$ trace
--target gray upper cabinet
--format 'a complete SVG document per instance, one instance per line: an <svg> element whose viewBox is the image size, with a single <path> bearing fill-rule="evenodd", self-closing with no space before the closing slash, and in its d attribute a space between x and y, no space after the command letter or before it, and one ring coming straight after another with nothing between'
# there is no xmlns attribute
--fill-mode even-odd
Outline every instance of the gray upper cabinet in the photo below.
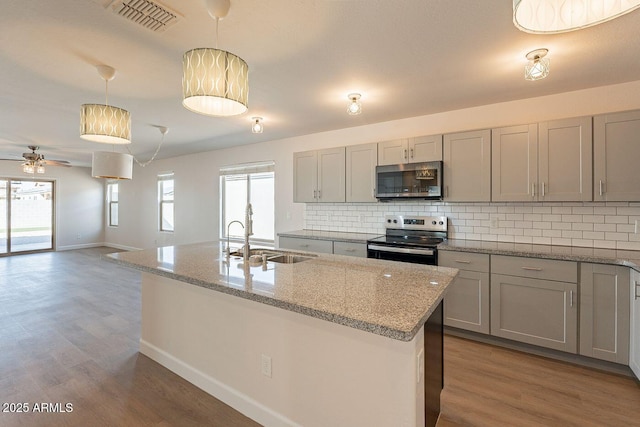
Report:
<svg viewBox="0 0 640 427"><path fill-rule="evenodd" d="M626 112L594 116L594 201L640 201L640 174L638 170L640 155L640 111Z"/></svg>
<svg viewBox="0 0 640 427"><path fill-rule="evenodd" d="M346 202L374 202L378 200L375 197L375 168L377 164L378 147L376 143L372 143L346 147Z"/></svg>
<svg viewBox="0 0 640 427"><path fill-rule="evenodd" d="M378 165L388 165L442 160L442 135L433 135L429 136L424 136L386 141L378 143Z"/></svg>
<svg viewBox="0 0 640 427"><path fill-rule="evenodd" d="M580 290L580 354L625 365L629 363L629 342L630 294L629 290L630 274L628 267L585 263L581 263L580 270L581 275Z"/></svg>
<svg viewBox="0 0 640 427"><path fill-rule="evenodd" d="M592 170L592 123L590 117L581 117L496 129L492 130L492 201L593 201Z"/></svg>
<svg viewBox="0 0 640 427"><path fill-rule="evenodd" d="M538 141L537 128L536 124L525 125L494 129L492 131L491 149L492 153L492 201L535 201L537 194L538 169L537 164Z"/></svg>
<svg viewBox="0 0 640 427"><path fill-rule="evenodd" d="M472 202L491 201L491 134L489 130L481 130L444 135L443 146L443 168L444 200L449 201L467 201Z"/></svg>
<svg viewBox="0 0 640 427"><path fill-rule="evenodd" d="M592 160L592 117L580 117L539 123L538 166L538 201L593 201Z"/></svg>
<svg viewBox="0 0 640 427"><path fill-rule="evenodd" d="M294 153L294 202L345 202L345 147Z"/></svg>

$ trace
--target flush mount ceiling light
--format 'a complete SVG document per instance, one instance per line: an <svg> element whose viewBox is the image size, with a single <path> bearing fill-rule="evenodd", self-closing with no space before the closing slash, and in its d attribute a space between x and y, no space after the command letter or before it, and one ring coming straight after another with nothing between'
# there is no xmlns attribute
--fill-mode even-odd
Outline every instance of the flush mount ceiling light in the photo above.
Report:
<svg viewBox="0 0 640 427"><path fill-rule="evenodd" d="M349 115L358 115L362 113L362 106L359 100L360 100L361 96L359 93L352 93L348 95L348 97L351 102L348 104L347 111Z"/></svg>
<svg viewBox="0 0 640 427"><path fill-rule="evenodd" d="M127 144L131 143L131 120L129 112L120 108L108 105L108 82L114 78L116 70L110 66L102 65L97 65L98 74L105 80L105 104L84 104L81 106L80 129L80 138L87 140L101 143L118 144Z"/></svg>
<svg viewBox="0 0 640 427"><path fill-rule="evenodd" d="M542 79L548 76L550 68L550 63L549 59L544 57L548 54L548 49L541 48L531 51L526 56L529 62L525 66L525 79L533 81Z"/></svg>
<svg viewBox="0 0 640 427"><path fill-rule="evenodd" d="M252 133L263 133L264 128L263 123L263 118L261 117L252 117L253 124L252 125Z"/></svg>
<svg viewBox="0 0 640 427"><path fill-rule="evenodd" d="M128 180L132 179L133 161L133 157L129 154L114 152L98 151L92 153L92 177L97 178L103 178L121 180L127 179Z"/></svg>
<svg viewBox="0 0 640 427"><path fill-rule="evenodd" d="M231 116L241 114L247 110L248 96L248 67L246 62L239 57L229 52L217 48L218 40L218 22L228 14L230 6L230 0L205 0L209 15L216 21L216 48L199 48L188 51L183 56L183 106L189 110L201 114L211 116Z"/></svg>
<svg viewBox="0 0 640 427"><path fill-rule="evenodd" d="M581 29L602 23L630 12L640 6L640 0L513 0L513 21L516 27L525 32L532 33L544 33L549 34L566 32Z"/></svg>

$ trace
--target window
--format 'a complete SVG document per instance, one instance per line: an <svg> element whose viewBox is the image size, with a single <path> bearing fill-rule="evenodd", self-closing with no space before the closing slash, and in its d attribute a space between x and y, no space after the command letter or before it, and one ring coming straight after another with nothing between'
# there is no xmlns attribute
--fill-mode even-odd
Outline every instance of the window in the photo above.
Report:
<svg viewBox="0 0 640 427"><path fill-rule="evenodd" d="M273 244L275 239L274 212L275 201L274 192L275 182L273 161L268 163L247 164L225 167L220 169L221 192L221 211L220 234L223 238L227 239L227 227L229 223L235 220L245 223L245 210L248 202L252 203L253 217L253 234L250 239L253 241ZM244 229L238 224L233 224L229 229L229 238L239 240L244 239Z"/></svg>
<svg viewBox="0 0 640 427"><path fill-rule="evenodd" d="M159 221L159 227L160 231L174 232L174 175L172 171L171 173L158 174Z"/></svg>
<svg viewBox="0 0 640 427"><path fill-rule="evenodd" d="M118 203L119 183L108 183L107 186L108 217L108 225L113 227L117 227L119 223L118 214Z"/></svg>

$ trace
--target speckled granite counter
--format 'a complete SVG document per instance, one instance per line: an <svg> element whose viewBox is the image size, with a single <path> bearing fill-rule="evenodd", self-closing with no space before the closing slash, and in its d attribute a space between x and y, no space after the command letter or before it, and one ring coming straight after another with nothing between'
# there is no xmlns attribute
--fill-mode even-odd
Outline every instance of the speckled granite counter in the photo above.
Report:
<svg viewBox="0 0 640 427"><path fill-rule="evenodd" d="M227 264L220 242L213 242L109 254L106 258L121 265L251 300L402 341L410 341L424 324L442 299L448 286L457 274L457 269L324 254L315 255L309 260L293 264L267 263L266 270L261 264L245 268L240 257L232 257Z"/></svg>
<svg viewBox="0 0 640 427"><path fill-rule="evenodd" d="M286 237L303 238L319 240L329 240L353 243L366 243L367 240L380 236L380 234L354 233L346 232L325 231L316 230L298 230L278 233L278 237Z"/></svg>
<svg viewBox="0 0 640 427"><path fill-rule="evenodd" d="M442 251L455 251L505 255L573 261L628 266L640 272L640 251L619 250L595 248L526 244L451 239L440 244L437 248Z"/></svg>

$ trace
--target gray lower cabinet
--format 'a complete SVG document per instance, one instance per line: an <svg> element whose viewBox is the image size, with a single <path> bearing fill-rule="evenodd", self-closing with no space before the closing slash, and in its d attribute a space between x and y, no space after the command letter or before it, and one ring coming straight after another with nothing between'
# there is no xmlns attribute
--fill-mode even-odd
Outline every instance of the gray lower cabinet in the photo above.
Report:
<svg viewBox="0 0 640 427"><path fill-rule="evenodd" d="M438 265L448 267L459 268L459 273L454 282L450 287L444 299L444 325L486 334L490 334L489 313L489 255L483 254L440 251Z"/></svg>
<svg viewBox="0 0 640 427"><path fill-rule="evenodd" d="M631 269L631 287L630 298L631 302L630 325L630 341L629 366L636 376L636 378L640 379L640 272Z"/></svg>
<svg viewBox="0 0 640 427"><path fill-rule="evenodd" d="M581 278L580 285L580 354L591 357L625 365L629 363L630 293L629 289L630 281L630 272L628 267L596 264L582 263L580 267Z"/></svg>
<svg viewBox="0 0 640 427"><path fill-rule="evenodd" d="M279 237L279 247L283 249L287 249L303 251L333 254L333 241L329 240L324 240L290 237L283 237Z"/></svg>
<svg viewBox="0 0 640 427"><path fill-rule="evenodd" d="M367 247L366 243L357 243L351 242L333 241L333 253L339 255L362 257L367 258Z"/></svg>
<svg viewBox="0 0 640 427"><path fill-rule="evenodd" d="M367 252L366 243L347 242L319 239L302 238L282 236L279 239L279 248L286 249L313 252L362 257L367 257Z"/></svg>
<svg viewBox="0 0 640 427"><path fill-rule="evenodd" d="M546 260L506 256L492 256L491 293L491 335L571 353L577 353L578 299L577 272L577 262ZM571 282L552 280L558 277L573 279Z"/></svg>

